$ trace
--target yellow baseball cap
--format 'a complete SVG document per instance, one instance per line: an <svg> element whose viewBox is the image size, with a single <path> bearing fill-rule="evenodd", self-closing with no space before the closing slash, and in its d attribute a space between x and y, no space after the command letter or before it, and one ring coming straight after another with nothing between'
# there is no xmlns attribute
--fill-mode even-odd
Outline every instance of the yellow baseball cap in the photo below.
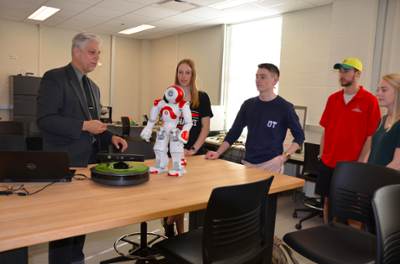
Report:
<svg viewBox="0 0 400 264"><path fill-rule="evenodd" d="M360 71L362 71L362 66L363 68L361 61L355 58L348 58L344 60L343 59L342 63L336 63L333 68L335 69L339 69L340 67L341 66L347 69L354 69L354 68Z"/></svg>

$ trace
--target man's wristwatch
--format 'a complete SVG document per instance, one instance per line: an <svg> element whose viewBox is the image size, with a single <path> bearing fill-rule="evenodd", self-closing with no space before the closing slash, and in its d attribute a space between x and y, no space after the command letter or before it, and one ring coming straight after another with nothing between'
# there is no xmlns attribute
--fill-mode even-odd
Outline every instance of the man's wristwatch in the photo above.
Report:
<svg viewBox="0 0 400 264"><path fill-rule="evenodd" d="M191 147L191 151L192 149L196 155L197 151L197 150L193 147Z"/></svg>
<svg viewBox="0 0 400 264"><path fill-rule="evenodd" d="M287 152L282 153L286 155L288 160L291 158L291 155Z"/></svg>

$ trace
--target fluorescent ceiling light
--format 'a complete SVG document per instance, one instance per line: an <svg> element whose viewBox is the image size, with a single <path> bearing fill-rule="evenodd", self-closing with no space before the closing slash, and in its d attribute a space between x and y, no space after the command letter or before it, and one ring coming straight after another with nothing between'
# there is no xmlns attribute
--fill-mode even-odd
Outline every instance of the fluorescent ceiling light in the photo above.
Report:
<svg viewBox="0 0 400 264"><path fill-rule="evenodd" d="M146 30L150 29L155 28L155 26L143 24L143 25L138 26L134 28L127 29L119 32L117 33L126 34L132 34Z"/></svg>
<svg viewBox="0 0 400 264"><path fill-rule="evenodd" d="M30 19L36 20L43 21L57 12L61 10L60 9L51 7L43 6L40 8L27 18Z"/></svg>
<svg viewBox="0 0 400 264"><path fill-rule="evenodd" d="M226 0L226 1L210 5L209 7L221 10L242 5L244 4L256 2L261 1L259 0Z"/></svg>

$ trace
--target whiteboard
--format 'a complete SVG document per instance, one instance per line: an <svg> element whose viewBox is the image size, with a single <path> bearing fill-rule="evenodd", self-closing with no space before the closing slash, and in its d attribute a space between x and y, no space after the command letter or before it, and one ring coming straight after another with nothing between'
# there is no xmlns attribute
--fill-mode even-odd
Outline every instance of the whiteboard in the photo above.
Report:
<svg viewBox="0 0 400 264"><path fill-rule="evenodd" d="M299 118L300 123L303 129L305 132L306 122L307 106L294 106L295 111ZM284 151L287 151L288 149L291 145L294 138L289 128L287 131L286 137L283 144ZM301 147L295 152L300 153L302 150L303 146L299 146Z"/></svg>

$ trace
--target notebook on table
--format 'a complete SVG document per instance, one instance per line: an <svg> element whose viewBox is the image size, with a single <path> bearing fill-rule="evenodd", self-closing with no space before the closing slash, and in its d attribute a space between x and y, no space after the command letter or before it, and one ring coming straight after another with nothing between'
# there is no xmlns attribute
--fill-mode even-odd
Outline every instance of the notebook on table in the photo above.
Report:
<svg viewBox="0 0 400 264"><path fill-rule="evenodd" d="M74 172L70 170L68 157L66 152L31 151L0 151L0 182L52 182L56 181L65 182L70 182Z"/></svg>

